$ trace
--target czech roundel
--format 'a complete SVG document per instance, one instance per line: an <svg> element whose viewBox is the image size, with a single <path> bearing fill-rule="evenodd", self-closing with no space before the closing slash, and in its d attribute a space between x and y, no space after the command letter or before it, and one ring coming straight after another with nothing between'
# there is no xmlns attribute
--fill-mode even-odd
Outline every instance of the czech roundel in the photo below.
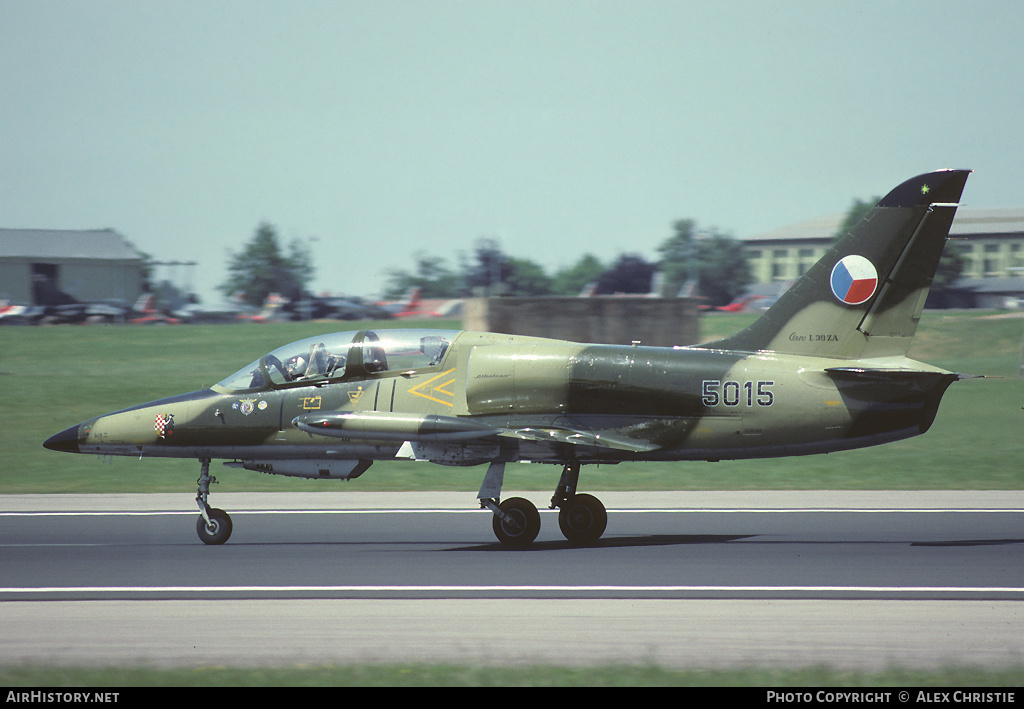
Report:
<svg viewBox="0 0 1024 709"><path fill-rule="evenodd" d="M842 302L849 305L858 305L867 301L874 294L878 281L877 273L872 263L864 257L857 255L848 255L835 264L831 274L830 283L833 294Z"/></svg>

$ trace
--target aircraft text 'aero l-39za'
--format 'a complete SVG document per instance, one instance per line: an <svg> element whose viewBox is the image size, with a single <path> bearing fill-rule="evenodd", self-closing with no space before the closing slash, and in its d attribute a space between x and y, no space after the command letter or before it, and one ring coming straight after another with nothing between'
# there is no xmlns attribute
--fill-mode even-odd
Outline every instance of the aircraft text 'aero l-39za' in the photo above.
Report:
<svg viewBox="0 0 1024 709"><path fill-rule="evenodd" d="M228 466L291 476L346 479L362 475L375 460L414 459L445 465L489 465L477 497L493 514L493 532L506 546L530 545L541 527L537 508L524 498L499 499L507 462L526 461L563 465L552 500L564 536L576 542L592 542L603 534L608 516L599 499L576 491L581 465L589 463L740 459L824 453L895 441L928 431L946 388L962 376L906 357L969 171L945 170L917 176L897 186L751 326L723 340L683 348L583 344L535 337L433 329L361 330L312 337L274 350L208 389L154 401L93 418L49 437L44 446L57 451L150 457L196 458L200 461L197 532L206 544L223 544L232 532L229 516L208 504L211 459L223 459Z"/></svg>

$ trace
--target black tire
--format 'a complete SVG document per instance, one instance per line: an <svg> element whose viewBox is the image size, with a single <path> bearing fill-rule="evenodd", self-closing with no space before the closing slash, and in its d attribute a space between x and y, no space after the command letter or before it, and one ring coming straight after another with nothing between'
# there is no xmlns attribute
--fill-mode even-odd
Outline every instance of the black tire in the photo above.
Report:
<svg viewBox="0 0 1024 709"><path fill-rule="evenodd" d="M500 504L499 508L513 520L512 524L507 523L495 514L493 518L493 530L496 537L503 545L515 548L521 548L530 545L539 534L541 522L539 512L534 504L523 498L509 498Z"/></svg>
<svg viewBox="0 0 1024 709"><path fill-rule="evenodd" d="M576 494L561 506L559 514L559 526L564 536L570 541L580 543L592 543L599 539L605 531L607 524L607 513L605 508L598 498L588 494Z"/></svg>
<svg viewBox="0 0 1024 709"><path fill-rule="evenodd" d="M207 545L220 545L227 541L232 531L232 523L228 514L220 509L210 508L208 512L210 522L209 526L202 515L198 517L196 528L200 540Z"/></svg>

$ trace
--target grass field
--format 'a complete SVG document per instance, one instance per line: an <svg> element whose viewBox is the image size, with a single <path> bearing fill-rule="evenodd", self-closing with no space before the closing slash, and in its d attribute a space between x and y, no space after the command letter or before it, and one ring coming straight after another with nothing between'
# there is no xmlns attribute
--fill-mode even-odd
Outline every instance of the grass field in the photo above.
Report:
<svg viewBox="0 0 1024 709"><path fill-rule="evenodd" d="M361 327L349 324L316 322L257 325L0 327L0 493L194 491L199 464L191 461L123 458L100 461L97 457L49 452L40 445L49 435L95 415L150 400L208 386L278 345L323 332ZM955 383L946 394L934 425L927 435L875 448L807 457L712 463L633 463L584 467L581 487L592 490L679 489L1020 489L1024 483L1024 435L1024 383L1019 376L1023 320L1015 314L926 312L911 355L947 369L997 377ZM361 479L345 482L283 478L213 466L220 483L215 491L294 490L477 490L484 468L454 468L407 462L377 462ZM553 466L515 465L506 473L506 487L525 490L553 490L559 471ZM711 314L702 318L702 339L708 340L738 330L752 320L753 315ZM458 327L458 323L431 321L434 327Z"/></svg>
<svg viewBox="0 0 1024 709"><path fill-rule="evenodd" d="M61 454L45 450L41 444L49 435L97 414L210 385L278 345L318 333L350 328L336 323L168 327L98 326L0 329L0 493L115 492L173 491L193 495L199 466L195 462L120 458L101 463L95 456ZM925 436L871 449L799 458L709 463L626 464L585 468L580 484L586 489L1022 489L1024 381L1018 378L1024 319L1002 313L934 313L926 313L911 356L951 370L997 377L956 383L947 393L934 426ZM756 686L885 687L1020 686L1024 669L958 667L925 672L897 669L881 673L844 672L827 668L675 671L656 667L538 668L455 667L430 665L370 666L157 670L150 668L106 668L0 667L1 686L459 686ZM279 490L477 490L484 468L464 469L396 462L375 464L365 476L350 482L289 479L227 469L215 470L222 484L214 491ZM552 466L511 466L505 480L508 488L552 490L559 471ZM711 314L702 319L703 339L708 340L736 331L753 320L751 315ZM458 323L433 323L436 327L458 327Z"/></svg>

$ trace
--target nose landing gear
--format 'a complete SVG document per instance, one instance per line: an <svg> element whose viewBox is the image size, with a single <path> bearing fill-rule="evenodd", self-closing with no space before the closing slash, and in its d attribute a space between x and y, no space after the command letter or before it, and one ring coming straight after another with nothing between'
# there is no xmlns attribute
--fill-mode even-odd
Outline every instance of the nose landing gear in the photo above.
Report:
<svg viewBox="0 0 1024 709"><path fill-rule="evenodd" d="M216 478L209 475L210 459L201 459L201 472L197 482L198 487L196 500L200 513L196 526L198 536L203 543L210 545L219 545L227 541L232 531L232 523L229 515L223 510L210 507L207 502L209 494L209 487L211 483L216 483Z"/></svg>

